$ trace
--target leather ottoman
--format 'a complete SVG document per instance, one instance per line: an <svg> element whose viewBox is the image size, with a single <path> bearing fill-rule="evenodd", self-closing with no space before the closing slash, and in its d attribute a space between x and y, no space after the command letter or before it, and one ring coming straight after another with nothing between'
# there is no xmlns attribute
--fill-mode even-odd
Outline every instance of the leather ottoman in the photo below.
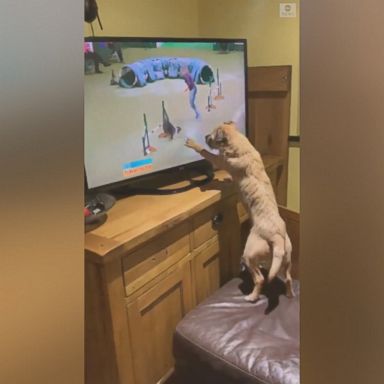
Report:
<svg viewBox="0 0 384 384"><path fill-rule="evenodd" d="M250 383L299 384L299 281L294 281L293 285L295 294L295 298L289 299L282 295L281 287L265 293L256 303L249 303L244 300L244 281L237 277L227 283L193 310L178 324L174 337L175 377L176 382L182 384L196 383L201 384L233 384L237 383L246 384Z"/></svg>

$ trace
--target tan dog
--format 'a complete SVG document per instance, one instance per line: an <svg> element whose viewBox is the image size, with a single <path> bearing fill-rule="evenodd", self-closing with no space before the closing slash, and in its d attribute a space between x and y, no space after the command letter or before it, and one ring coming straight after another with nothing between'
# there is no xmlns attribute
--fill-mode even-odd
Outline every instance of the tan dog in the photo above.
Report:
<svg viewBox="0 0 384 384"><path fill-rule="evenodd" d="M216 167L226 170L237 184L248 209L252 222L252 227L246 243L242 259L252 276L255 286L253 292L246 297L246 301L256 301L259 297L264 280L260 268L261 264L270 261L270 254L272 254L268 278L269 282L282 270L286 286L287 297L292 297L291 258L292 246L286 231L285 223L280 216L270 179L267 175L260 155L245 136L240 133L232 122L224 123L218 127L210 134L206 136L206 142L210 148L219 150L220 154L216 155L206 150L191 139L187 139L185 145L193 149L210 162Z"/></svg>

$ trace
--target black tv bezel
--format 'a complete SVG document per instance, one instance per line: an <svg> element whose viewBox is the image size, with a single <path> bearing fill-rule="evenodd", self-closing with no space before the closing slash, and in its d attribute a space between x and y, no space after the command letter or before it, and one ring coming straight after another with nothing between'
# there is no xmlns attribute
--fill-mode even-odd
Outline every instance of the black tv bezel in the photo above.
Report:
<svg viewBox="0 0 384 384"><path fill-rule="evenodd" d="M217 43L229 43L240 42L244 44L244 77L245 85L244 89L245 111L245 134L249 139L248 118L248 100L247 96L248 92L248 68L247 45L247 39L243 38L207 38L198 37L194 38L188 37L180 37L176 38L168 37L148 37L112 36L88 36L84 38L84 42L103 42L107 41L112 42L176 42ZM89 188L87 178L86 166L84 162L84 169L85 191L86 194L93 194L101 192L112 192L127 187L131 184L138 183L143 180L162 175L167 173L185 171L183 170L190 169L209 168L210 165L207 160L202 159L183 164L142 175L137 176L127 179L95 187Z"/></svg>

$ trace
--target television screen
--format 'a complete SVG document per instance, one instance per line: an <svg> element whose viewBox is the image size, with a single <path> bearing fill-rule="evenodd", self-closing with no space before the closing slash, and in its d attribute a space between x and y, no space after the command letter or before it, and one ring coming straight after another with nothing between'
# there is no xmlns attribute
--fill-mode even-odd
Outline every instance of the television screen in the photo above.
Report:
<svg viewBox="0 0 384 384"><path fill-rule="evenodd" d="M196 162L202 159L200 155L184 145L186 138L191 138L200 143L204 143L204 137L215 127L225 121L234 121L242 132L246 134L246 41L242 39L151 39L99 37L85 38L84 49L85 163L86 178L89 189L103 187Z"/></svg>

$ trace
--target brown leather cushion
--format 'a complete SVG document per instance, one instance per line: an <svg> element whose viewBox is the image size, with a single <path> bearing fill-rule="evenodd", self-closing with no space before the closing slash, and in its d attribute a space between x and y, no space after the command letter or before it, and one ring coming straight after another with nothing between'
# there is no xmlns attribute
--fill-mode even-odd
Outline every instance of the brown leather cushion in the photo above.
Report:
<svg viewBox="0 0 384 384"><path fill-rule="evenodd" d="M244 300L244 295L240 288L242 284L242 279L233 279L217 291L192 311L178 324L174 339L174 352L176 363L176 376L184 383L247 383L299 384L299 283L294 280L294 291L296 296L292 300L281 295L276 307L266 314L266 310L269 306L267 297L263 296L257 303L249 303Z"/></svg>

